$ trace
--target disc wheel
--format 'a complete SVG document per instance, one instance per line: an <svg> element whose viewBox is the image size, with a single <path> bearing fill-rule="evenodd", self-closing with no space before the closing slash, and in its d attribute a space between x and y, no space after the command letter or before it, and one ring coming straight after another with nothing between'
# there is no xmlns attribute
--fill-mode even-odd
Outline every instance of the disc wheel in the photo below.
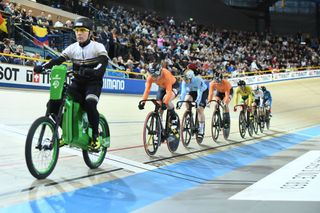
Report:
<svg viewBox="0 0 320 213"><path fill-rule="evenodd" d="M169 120L169 128L168 132L167 145L170 152L173 153L177 150L179 145L180 139L180 120L178 114L175 113L176 119L174 125L173 123L170 115Z"/></svg>

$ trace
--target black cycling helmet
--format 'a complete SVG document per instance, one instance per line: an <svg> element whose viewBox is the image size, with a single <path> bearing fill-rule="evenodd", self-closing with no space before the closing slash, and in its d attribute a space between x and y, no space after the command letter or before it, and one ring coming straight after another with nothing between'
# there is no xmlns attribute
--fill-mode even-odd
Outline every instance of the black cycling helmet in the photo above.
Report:
<svg viewBox="0 0 320 213"><path fill-rule="evenodd" d="M264 93L266 91L266 87L265 86L261 86L261 89Z"/></svg>
<svg viewBox="0 0 320 213"><path fill-rule="evenodd" d="M221 83L221 82L223 78L223 74L218 72L215 72L213 75L214 80L219 83Z"/></svg>
<svg viewBox="0 0 320 213"><path fill-rule="evenodd" d="M93 23L94 22L90 19L86 17L79 17L75 19L73 28L75 29L76 28L85 28L91 31L92 31Z"/></svg>
<svg viewBox="0 0 320 213"><path fill-rule="evenodd" d="M161 75L162 70L162 66L160 64L156 63L150 63L148 66L148 71L152 76L156 78L157 77Z"/></svg>
<svg viewBox="0 0 320 213"><path fill-rule="evenodd" d="M239 80L237 84L239 85L237 86L246 86L246 82L243 80Z"/></svg>

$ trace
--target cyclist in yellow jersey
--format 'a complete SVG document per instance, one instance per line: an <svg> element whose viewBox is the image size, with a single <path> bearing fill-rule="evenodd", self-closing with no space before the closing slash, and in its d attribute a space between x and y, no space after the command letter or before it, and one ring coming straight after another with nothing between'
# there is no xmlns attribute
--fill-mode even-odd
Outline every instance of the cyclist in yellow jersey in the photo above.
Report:
<svg viewBox="0 0 320 213"><path fill-rule="evenodd" d="M246 82L244 80L240 80L239 82L238 80L238 86L235 91L234 96L234 105L236 105L238 104L239 94L241 97L241 103L242 103L246 102L249 107L251 107L253 102L253 94L251 86L246 85ZM236 111L236 108L235 109Z"/></svg>

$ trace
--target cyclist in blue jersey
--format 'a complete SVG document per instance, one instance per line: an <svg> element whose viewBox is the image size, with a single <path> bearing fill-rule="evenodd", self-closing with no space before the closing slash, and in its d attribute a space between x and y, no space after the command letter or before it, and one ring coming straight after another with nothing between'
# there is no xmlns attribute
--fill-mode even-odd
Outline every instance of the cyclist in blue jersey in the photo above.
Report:
<svg viewBox="0 0 320 213"><path fill-rule="evenodd" d="M271 94L269 90L267 90L265 86L261 86L261 90L263 91L263 104L268 107L267 108L269 111L269 116L272 117L271 111L272 105L272 98Z"/></svg>
<svg viewBox="0 0 320 213"><path fill-rule="evenodd" d="M180 101L194 101L196 102L198 106L197 110L199 114L199 131L198 136L203 138L204 134L204 128L205 120L204 109L206 105L208 94L208 87L203 79L199 76L195 76L194 72L192 70L188 70L184 73L183 77L183 81L181 85L181 90Z"/></svg>

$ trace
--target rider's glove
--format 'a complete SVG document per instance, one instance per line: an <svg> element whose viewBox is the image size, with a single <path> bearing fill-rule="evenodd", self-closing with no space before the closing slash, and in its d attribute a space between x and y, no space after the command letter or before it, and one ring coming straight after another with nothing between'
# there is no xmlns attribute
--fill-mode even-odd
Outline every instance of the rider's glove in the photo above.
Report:
<svg viewBox="0 0 320 213"><path fill-rule="evenodd" d="M209 100L206 100L206 107L208 107L209 108L211 103L210 102Z"/></svg>
<svg viewBox="0 0 320 213"><path fill-rule="evenodd" d="M234 108L234 112L238 111L237 110L237 108Z"/></svg>
<svg viewBox="0 0 320 213"><path fill-rule="evenodd" d="M164 103L162 103L161 108L162 110L166 110L167 108L166 104Z"/></svg>
<svg viewBox="0 0 320 213"><path fill-rule="evenodd" d="M45 71L44 67L41 65L37 65L35 66L33 71L36 73L41 73Z"/></svg>
<svg viewBox="0 0 320 213"><path fill-rule="evenodd" d="M142 110L144 109L145 103L146 102L140 102L138 106L139 109Z"/></svg>

